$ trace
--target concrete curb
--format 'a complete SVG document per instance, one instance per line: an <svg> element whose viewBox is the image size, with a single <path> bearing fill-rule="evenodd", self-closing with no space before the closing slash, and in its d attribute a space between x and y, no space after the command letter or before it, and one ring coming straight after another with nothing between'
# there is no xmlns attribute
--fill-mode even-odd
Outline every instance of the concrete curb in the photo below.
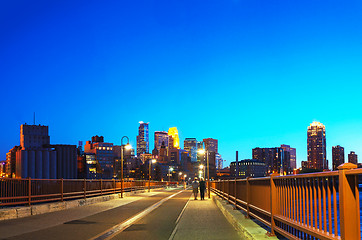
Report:
<svg viewBox="0 0 362 240"><path fill-rule="evenodd" d="M212 198L215 203L219 208L226 218L233 226L238 232L242 239L252 240L265 239L271 239L269 240L279 239L276 237L270 237L266 235L267 231L257 224L251 220L246 218L241 212L233 209L233 205L227 204L227 202L219 197L213 193Z"/></svg>
<svg viewBox="0 0 362 240"><path fill-rule="evenodd" d="M120 198L122 194L118 193L116 194L112 194L88 198L84 199L79 199L61 202L55 202L36 205L28 206L14 207L10 208L0 209L0 221L26 217L36 215L57 211L68 209L80 206L84 206L102 202ZM122 196L129 196L138 193L146 192L148 190L138 190L136 191L128 192L124 192ZM152 189L155 190L157 189Z"/></svg>

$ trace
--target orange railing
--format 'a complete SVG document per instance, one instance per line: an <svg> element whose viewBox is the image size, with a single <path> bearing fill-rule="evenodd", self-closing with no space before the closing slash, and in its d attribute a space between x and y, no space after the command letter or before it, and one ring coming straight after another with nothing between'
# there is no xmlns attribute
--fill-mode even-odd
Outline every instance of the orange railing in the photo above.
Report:
<svg viewBox="0 0 362 240"><path fill-rule="evenodd" d="M276 231L289 239L361 239L358 176L362 173L362 169L354 169L356 165L348 163L340 166L338 171L284 176L274 175L262 178L253 178L234 180L213 181L211 184L212 191L231 203L235 205L235 209L240 209L244 211L247 217L251 217L256 219L270 228L269 234L274 235Z"/></svg>
<svg viewBox="0 0 362 240"><path fill-rule="evenodd" d="M56 201L62 201L66 200L84 198L109 194L121 193L122 197L124 192L128 192L148 188L149 182L145 180L124 181L112 179L89 180L87 179L34 179L28 178L26 179L0 178L0 207L6 206L29 205L36 203ZM177 184L176 182L150 181L150 188L154 188L163 187L167 185L173 185Z"/></svg>

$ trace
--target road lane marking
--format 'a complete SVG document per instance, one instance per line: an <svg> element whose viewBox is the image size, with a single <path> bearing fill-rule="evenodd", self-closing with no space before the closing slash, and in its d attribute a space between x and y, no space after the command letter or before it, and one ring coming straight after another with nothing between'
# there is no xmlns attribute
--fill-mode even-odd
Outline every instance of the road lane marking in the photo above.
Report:
<svg viewBox="0 0 362 240"><path fill-rule="evenodd" d="M110 239L115 236L115 235L120 233L129 227L135 222L141 219L160 206L165 202L168 200L184 191L185 190L182 190L165 198L161 200L139 213L125 221L109 229L94 237L89 239L90 240L106 240Z"/></svg>
<svg viewBox="0 0 362 240"><path fill-rule="evenodd" d="M176 233L178 229L178 223L182 216L185 210L186 209L189 202L192 197L192 195L191 195L184 207L180 214L179 215L176 221L175 222L176 225L172 233L169 238L169 240L173 240L175 235L176 235Z"/></svg>

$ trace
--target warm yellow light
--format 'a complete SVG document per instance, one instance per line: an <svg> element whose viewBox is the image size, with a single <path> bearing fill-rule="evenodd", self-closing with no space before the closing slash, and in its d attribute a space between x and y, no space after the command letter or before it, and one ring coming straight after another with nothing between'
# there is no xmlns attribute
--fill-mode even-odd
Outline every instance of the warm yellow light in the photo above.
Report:
<svg viewBox="0 0 362 240"><path fill-rule="evenodd" d="M199 168L202 169L205 167L202 165L200 165Z"/></svg>
<svg viewBox="0 0 362 240"><path fill-rule="evenodd" d="M182 172L179 172L179 175L182 175Z"/></svg>
<svg viewBox="0 0 362 240"><path fill-rule="evenodd" d="M156 163L156 159L152 159L151 163L152 161L152 163Z"/></svg>
<svg viewBox="0 0 362 240"><path fill-rule="evenodd" d="M203 149L199 149L197 152L201 154L205 154L205 150Z"/></svg>
<svg viewBox="0 0 362 240"><path fill-rule="evenodd" d="M170 129L169 127L168 134L168 135L172 136L173 140L173 147L179 149L180 149L180 142L177 128L175 127L171 127Z"/></svg>
<svg viewBox="0 0 362 240"><path fill-rule="evenodd" d="M125 147L125 149L129 150L133 147L129 144L126 144Z"/></svg>
<svg viewBox="0 0 362 240"><path fill-rule="evenodd" d="M185 174L184 177L185 178L188 176Z"/></svg>

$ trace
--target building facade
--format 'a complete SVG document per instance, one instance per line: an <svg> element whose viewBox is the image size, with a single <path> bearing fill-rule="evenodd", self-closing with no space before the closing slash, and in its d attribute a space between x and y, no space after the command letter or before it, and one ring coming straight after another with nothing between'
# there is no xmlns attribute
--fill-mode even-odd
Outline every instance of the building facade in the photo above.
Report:
<svg viewBox="0 0 362 240"><path fill-rule="evenodd" d="M145 123L141 121L142 122L139 122L140 125L138 129L137 144L137 157L144 153L149 153L149 123Z"/></svg>
<svg viewBox="0 0 362 240"><path fill-rule="evenodd" d="M173 144L172 143L173 147L173 148L180 149L180 143L178 131L176 127L171 127L170 129L169 127L168 134L170 136L172 136Z"/></svg>
<svg viewBox="0 0 362 240"><path fill-rule="evenodd" d="M332 167L333 171L338 170L337 167L345 162L344 153L344 148L338 145L336 146L332 146Z"/></svg>
<svg viewBox="0 0 362 240"><path fill-rule="evenodd" d="M292 173L292 170L290 166L290 153L286 151L285 152L283 148L275 147L277 148L254 148L252 151L252 158L261 162L265 163L266 167L267 174L278 173L283 175L287 175Z"/></svg>
<svg viewBox="0 0 362 240"><path fill-rule="evenodd" d="M328 164L326 156L326 134L325 127L322 123L318 122L312 122L309 127L308 125L307 138L308 161L309 168L321 170L328 169Z"/></svg>
<svg viewBox="0 0 362 240"><path fill-rule="evenodd" d="M84 153L91 153L95 154L95 158L100 167L102 178L107 178L109 179L114 177L114 160L113 143L109 143L103 142L103 138L91 138L97 142L90 141L87 141L84 147Z"/></svg>
<svg viewBox="0 0 362 240"><path fill-rule="evenodd" d="M209 138L205 138L207 139L203 139L204 145L205 143L205 150L210 151L208 152L213 152L218 153L218 141L217 139Z"/></svg>
<svg viewBox="0 0 362 240"><path fill-rule="evenodd" d="M254 178L261 177L265 177L267 173L267 168L265 163L255 159L247 159L239 161L238 160L239 169L239 173L237 177L236 174L236 161L230 163L230 176L236 178L245 178L250 177Z"/></svg>
<svg viewBox="0 0 362 240"><path fill-rule="evenodd" d="M197 162L197 142L196 138L186 138L184 141L184 150L188 151L190 155L191 161L192 162Z"/></svg>
<svg viewBox="0 0 362 240"><path fill-rule="evenodd" d="M296 161L296 148L291 148L290 145L283 145L285 144L281 145L281 148L283 148L285 152L286 151L290 153L290 167L291 169L295 169L297 168Z"/></svg>
<svg viewBox="0 0 362 240"><path fill-rule="evenodd" d="M354 153L356 152L352 151L348 154L348 161L349 163L358 164L358 155Z"/></svg>
<svg viewBox="0 0 362 240"><path fill-rule="evenodd" d="M169 136L167 132L165 131L156 131L154 134L154 144L155 148L159 151L162 145L162 143L164 143L166 147L167 146L169 145Z"/></svg>

